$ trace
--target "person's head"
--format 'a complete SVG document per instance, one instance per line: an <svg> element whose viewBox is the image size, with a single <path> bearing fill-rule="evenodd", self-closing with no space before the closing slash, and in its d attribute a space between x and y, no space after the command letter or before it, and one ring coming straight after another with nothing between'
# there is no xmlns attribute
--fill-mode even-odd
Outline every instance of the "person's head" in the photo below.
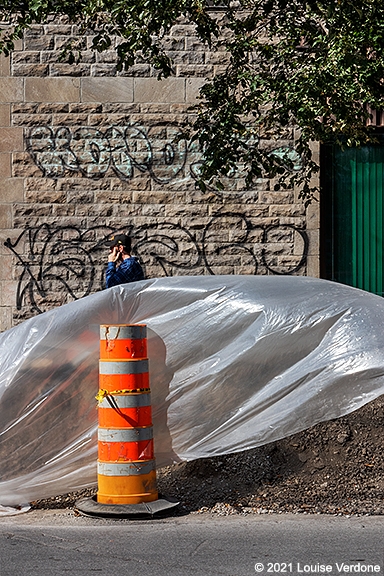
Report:
<svg viewBox="0 0 384 576"><path fill-rule="evenodd" d="M120 253L130 254L131 248L131 238L124 234L115 234L110 237L106 243L107 247L108 245L111 252L116 248Z"/></svg>

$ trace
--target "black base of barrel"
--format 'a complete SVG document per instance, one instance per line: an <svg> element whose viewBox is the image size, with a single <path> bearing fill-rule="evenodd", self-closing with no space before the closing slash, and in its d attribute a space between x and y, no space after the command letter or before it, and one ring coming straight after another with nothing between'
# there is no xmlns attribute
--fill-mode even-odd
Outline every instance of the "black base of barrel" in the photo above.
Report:
<svg viewBox="0 0 384 576"><path fill-rule="evenodd" d="M95 496L91 498L84 498L76 502L75 509L82 514L88 516L108 518L152 518L168 514L180 504L175 498L159 496L157 500L150 502L145 502L137 504L104 504L98 503Z"/></svg>

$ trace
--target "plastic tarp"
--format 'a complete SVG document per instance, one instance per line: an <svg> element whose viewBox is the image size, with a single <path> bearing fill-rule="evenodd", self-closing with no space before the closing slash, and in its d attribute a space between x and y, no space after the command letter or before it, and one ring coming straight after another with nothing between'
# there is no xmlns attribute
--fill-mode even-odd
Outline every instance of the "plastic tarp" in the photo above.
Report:
<svg viewBox="0 0 384 576"><path fill-rule="evenodd" d="M384 300L378 296L336 283L304 277L222 276L182 277L150 280L114 287L34 317L0 335L0 502L4 514L31 501L95 485L97 481L97 410L99 339L99 324L142 323L147 324L156 462L158 467L175 462L246 450L290 435L322 421L339 417L357 409L384 392Z"/></svg>

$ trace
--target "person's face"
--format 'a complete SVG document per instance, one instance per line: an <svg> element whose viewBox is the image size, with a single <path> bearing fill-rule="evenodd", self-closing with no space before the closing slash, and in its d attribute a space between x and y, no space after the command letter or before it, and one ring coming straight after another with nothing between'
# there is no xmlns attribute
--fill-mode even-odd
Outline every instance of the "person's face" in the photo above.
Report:
<svg viewBox="0 0 384 576"><path fill-rule="evenodd" d="M116 246L111 246L109 249L110 254L113 254L114 256L115 257L119 255L120 257L123 251L123 246L121 245L114 245Z"/></svg>

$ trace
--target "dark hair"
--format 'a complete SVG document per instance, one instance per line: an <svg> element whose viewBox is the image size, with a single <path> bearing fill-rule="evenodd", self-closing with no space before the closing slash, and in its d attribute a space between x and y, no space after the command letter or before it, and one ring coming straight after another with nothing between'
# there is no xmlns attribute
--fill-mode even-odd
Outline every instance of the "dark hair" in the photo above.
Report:
<svg viewBox="0 0 384 576"><path fill-rule="evenodd" d="M131 238L127 236L125 237L126 239L125 244L123 244L124 247L127 252L130 252L131 250Z"/></svg>

